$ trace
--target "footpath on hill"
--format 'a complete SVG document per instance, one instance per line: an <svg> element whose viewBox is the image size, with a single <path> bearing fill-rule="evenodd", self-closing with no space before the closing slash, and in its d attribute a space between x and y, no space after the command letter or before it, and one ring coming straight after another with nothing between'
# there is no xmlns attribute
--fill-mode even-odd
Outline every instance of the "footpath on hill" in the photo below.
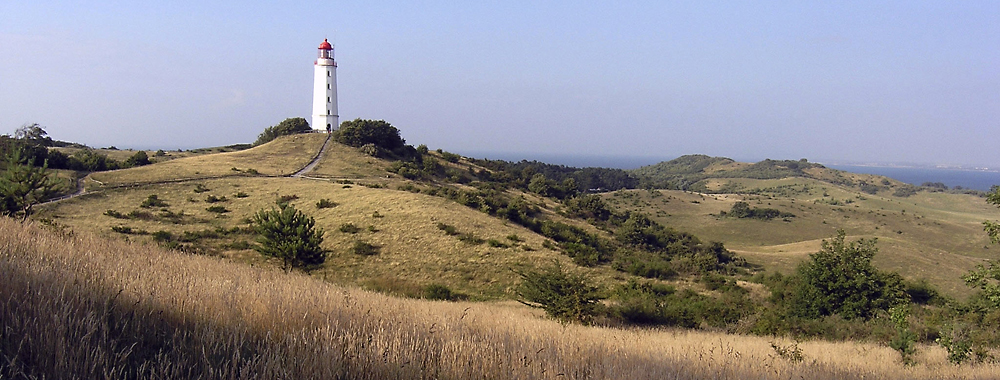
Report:
<svg viewBox="0 0 1000 380"><path fill-rule="evenodd" d="M321 148L308 164L299 170L291 174L283 175L259 175L266 177L280 177L299 178L314 179L314 178L303 175L313 170L318 164L328 149L332 135L328 135ZM108 187L102 190L143 185L154 185L172 183L181 183L191 181L225 178L244 175L242 174L232 174L176 179L114 185ZM52 204L87 194L84 182L88 179L104 186L103 183L92 178L91 173L86 176L76 180L76 189L73 193L54 198L39 204L40 205Z"/></svg>

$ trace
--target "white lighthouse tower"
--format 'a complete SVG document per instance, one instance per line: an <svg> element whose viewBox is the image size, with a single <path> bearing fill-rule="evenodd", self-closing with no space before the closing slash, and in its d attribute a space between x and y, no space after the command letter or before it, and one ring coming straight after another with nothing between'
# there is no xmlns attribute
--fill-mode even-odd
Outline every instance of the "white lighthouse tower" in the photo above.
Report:
<svg viewBox="0 0 1000 380"><path fill-rule="evenodd" d="M312 123L313 129L328 132L339 128L339 116L338 112L336 62L334 58L333 46L325 39L318 47L318 57L315 62L313 110Z"/></svg>

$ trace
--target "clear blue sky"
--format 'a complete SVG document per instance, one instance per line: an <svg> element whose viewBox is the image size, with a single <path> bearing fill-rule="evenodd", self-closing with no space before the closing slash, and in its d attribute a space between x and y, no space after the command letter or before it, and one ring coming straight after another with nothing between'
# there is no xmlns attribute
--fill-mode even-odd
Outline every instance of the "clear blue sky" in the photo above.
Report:
<svg viewBox="0 0 1000 380"><path fill-rule="evenodd" d="M39 122L54 138L99 146L178 149L252 142L258 133L288 117L310 117L313 62L318 44L326 37L336 44L341 120L357 118L385 119L399 128L407 142L463 153L504 152L522 154L629 156L664 158L696 153L750 159L795 159L1000 165L1000 1L838 1L825 4L808 1L599 2L595 1L411 2L334 1L315 2L227 1L9 1L0 2L0 133L11 133L24 123Z"/></svg>

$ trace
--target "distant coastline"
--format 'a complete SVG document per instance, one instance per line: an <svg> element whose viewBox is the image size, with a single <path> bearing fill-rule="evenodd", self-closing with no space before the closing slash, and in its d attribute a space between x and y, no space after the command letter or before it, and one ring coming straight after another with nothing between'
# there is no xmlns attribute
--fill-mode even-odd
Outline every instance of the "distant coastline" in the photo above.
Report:
<svg viewBox="0 0 1000 380"><path fill-rule="evenodd" d="M993 185L1000 185L1000 168L976 166L917 164L887 163L846 163L831 161L813 161L830 168L856 173L880 175L918 186L927 182L940 182L951 188L958 186L967 189L989 191ZM533 153L489 153L463 152L462 154L469 157L510 161L533 160L546 163L578 167L599 167L629 170L670 160L677 157L647 157L545 154Z"/></svg>

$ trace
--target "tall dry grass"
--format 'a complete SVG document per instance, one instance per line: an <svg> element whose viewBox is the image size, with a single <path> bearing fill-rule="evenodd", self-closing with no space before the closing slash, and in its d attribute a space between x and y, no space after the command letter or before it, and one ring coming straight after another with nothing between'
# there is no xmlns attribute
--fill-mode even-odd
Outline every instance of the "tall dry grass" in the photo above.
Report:
<svg viewBox="0 0 1000 380"><path fill-rule="evenodd" d="M0 230L0 378L201 378L210 379L255 378L387 379L391 378L464 379L640 379L644 378L697 379L989 378L998 376L997 366L947 366L940 351L924 347L917 367L903 367L891 349L871 344L808 342L801 344L805 360L796 364L778 356L770 346L772 339L676 330L628 330L558 325L518 306L507 304L448 303L401 299L330 285L300 274L291 274L85 235L62 234L2 219Z"/></svg>

